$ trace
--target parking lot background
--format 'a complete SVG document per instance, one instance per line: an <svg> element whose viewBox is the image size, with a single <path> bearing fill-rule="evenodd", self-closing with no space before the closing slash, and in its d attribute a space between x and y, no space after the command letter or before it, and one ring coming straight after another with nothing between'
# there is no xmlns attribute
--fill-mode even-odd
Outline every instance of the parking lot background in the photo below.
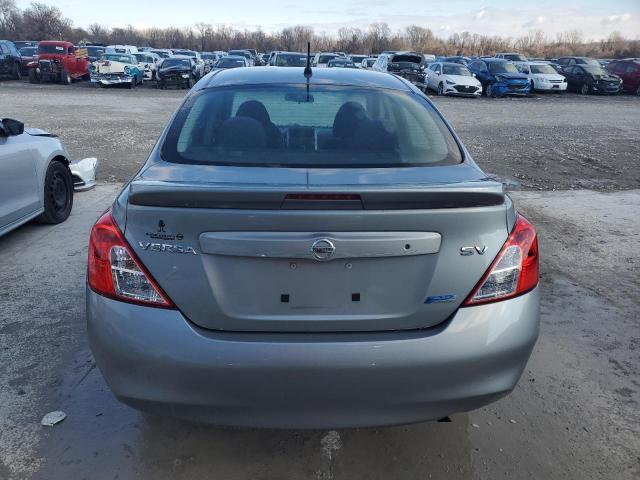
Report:
<svg viewBox="0 0 640 480"><path fill-rule="evenodd" d="M491 479L502 478L637 479L640 475L640 349L638 257L640 242L640 148L636 140L640 118L640 98L630 96L598 97L571 95L542 95L521 99L480 99L432 98L456 129L480 166L506 183L518 206L538 228L541 245L541 337L519 384L511 395L483 409L453 416L450 423L424 423L399 427L327 431L282 431L217 428L141 414L115 401L94 363L86 341L84 314L84 290L88 234L93 221L110 203L123 184L141 166L166 121L182 99L185 91L98 89L7 82L0 84L0 116L17 118L59 135L74 157L95 156L100 159L98 188L78 195L72 215L65 223L54 226L29 224L0 239L0 478L76 479L182 478L259 479ZM69 417L49 430L38 425L43 414L61 408Z"/></svg>

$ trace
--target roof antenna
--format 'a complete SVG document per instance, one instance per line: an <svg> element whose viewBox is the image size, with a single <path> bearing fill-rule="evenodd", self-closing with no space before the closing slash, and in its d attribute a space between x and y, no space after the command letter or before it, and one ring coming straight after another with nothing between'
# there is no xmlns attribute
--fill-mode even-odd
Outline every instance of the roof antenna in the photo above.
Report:
<svg viewBox="0 0 640 480"><path fill-rule="evenodd" d="M310 48L310 42L308 42L307 49L307 62L306 66L304 70L304 75L308 80L312 75L311 63Z"/></svg>
<svg viewBox="0 0 640 480"><path fill-rule="evenodd" d="M307 47L307 64L304 70L304 75L306 79L306 91L307 97L306 101L310 103L310 96L309 92L310 84L310 79L312 75L311 63L310 48L310 42L309 40Z"/></svg>

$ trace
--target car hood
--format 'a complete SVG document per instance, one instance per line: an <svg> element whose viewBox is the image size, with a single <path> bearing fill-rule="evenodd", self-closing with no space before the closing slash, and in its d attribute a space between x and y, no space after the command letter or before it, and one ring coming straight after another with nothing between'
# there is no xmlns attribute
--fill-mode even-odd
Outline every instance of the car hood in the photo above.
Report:
<svg viewBox="0 0 640 480"><path fill-rule="evenodd" d="M50 137L55 138L58 136L57 135L49 133L49 132L36 128L25 128L24 132L31 136Z"/></svg>
<svg viewBox="0 0 640 480"><path fill-rule="evenodd" d="M476 78L472 76L458 75L446 75L443 77L447 80L452 81L459 85L474 86L479 86L480 82Z"/></svg>
<svg viewBox="0 0 640 480"><path fill-rule="evenodd" d="M531 74L532 78L548 80L563 80L565 77L563 75L557 74L553 74L537 73L535 74Z"/></svg>
<svg viewBox="0 0 640 480"><path fill-rule="evenodd" d="M499 76L506 79L511 80L526 80L527 78L524 74L518 73L494 73L493 76L495 77Z"/></svg>
<svg viewBox="0 0 640 480"><path fill-rule="evenodd" d="M603 75L597 74L595 74L591 76L596 80L603 80L607 81L618 80L621 78L619 76L612 74L607 74Z"/></svg>

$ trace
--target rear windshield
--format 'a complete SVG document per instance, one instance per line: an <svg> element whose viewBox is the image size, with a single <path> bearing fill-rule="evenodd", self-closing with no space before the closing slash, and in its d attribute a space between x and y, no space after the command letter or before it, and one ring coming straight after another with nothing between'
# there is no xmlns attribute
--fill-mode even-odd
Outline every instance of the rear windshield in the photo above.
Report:
<svg viewBox="0 0 640 480"><path fill-rule="evenodd" d="M325 64L329 62L331 60L338 57L338 55L320 55L318 60L318 64Z"/></svg>
<svg viewBox="0 0 640 480"><path fill-rule="evenodd" d="M232 58L222 58L216 63L216 67L223 68L228 68L243 67L246 65L244 59Z"/></svg>
<svg viewBox="0 0 640 480"><path fill-rule="evenodd" d="M527 61L526 57L522 55L518 54L504 54L504 58L511 61Z"/></svg>
<svg viewBox="0 0 640 480"><path fill-rule="evenodd" d="M169 58L163 61L161 65L162 68L174 67L178 66L179 67L185 67L189 68L191 65L189 60L187 59Z"/></svg>
<svg viewBox="0 0 640 480"><path fill-rule="evenodd" d="M38 52L42 54L65 54L66 50L65 46L59 45L39 45L38 48Z"/></svg>
<svg viewBox="0 0 640 480"><path fill-rule="evenodd" d="M301 67L306 66L306 55L302 54L278 54L276 58L276 66L287 67Z"/></svg>
<svg viewBox="0 0 640 480"><path fill-rule="evenodd" d="M162 148L162 155L165 160L178 163L249 166L330 167L387 167L449 165L462 162L462 154L450 131L426 99L413 93L385 89L327 86L312 86L308 94L304 85L221 87L202 91L189 97L174 119Z"/></svg>

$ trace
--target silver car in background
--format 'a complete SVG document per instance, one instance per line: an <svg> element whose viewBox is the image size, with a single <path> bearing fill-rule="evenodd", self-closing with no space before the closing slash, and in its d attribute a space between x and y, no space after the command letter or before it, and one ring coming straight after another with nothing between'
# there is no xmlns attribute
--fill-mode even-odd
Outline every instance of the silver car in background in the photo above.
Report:
<svg viewBox="0 0 640 480"><path fill-rule="evenodd" d="M39 129L25 128L23 123L17 120L7 118L0 120L0 236L33 219L46 223L57 224L67 219L73 207L73 190L85 190L95 186L95 170L97 163L96 158L89 158L78 161L71 161L68 153L57 136Z"/></svg>
<svg viewBox="0 0 640 480"><path fill-rule="evenodd" d="M443 116L415 86L394 75L351 69L315 69L305 76L302 68L251 68L216 71L199 81L167 125L145 165L93 227L89 247L87 303L88 336L97 364L117 398L139 409L218 424L286 428L332 428L398 424L436 419L489 404L513 390L537 340L539 321L538 246L535 228L517 212L502 186L482 173Z"/></svg>

